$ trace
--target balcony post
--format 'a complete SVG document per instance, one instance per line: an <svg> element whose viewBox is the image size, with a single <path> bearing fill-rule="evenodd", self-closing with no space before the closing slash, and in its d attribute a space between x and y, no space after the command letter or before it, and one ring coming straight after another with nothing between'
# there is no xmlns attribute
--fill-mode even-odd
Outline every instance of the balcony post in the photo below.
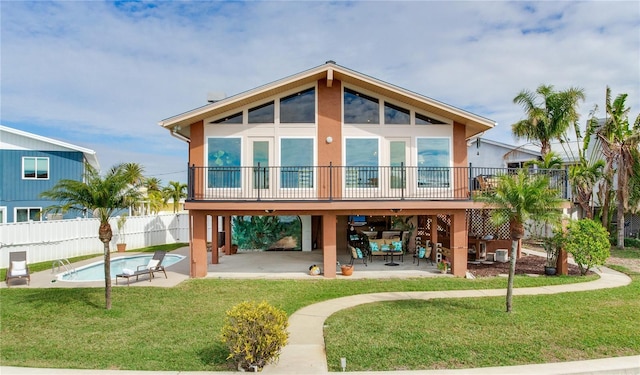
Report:
<svg viewBox="0 0 640 375"><path fill-rule="evenodd" d="M401 162L401 182L402 186L401 193L401 200L404 200L405 198L405 191L408 185L406 179L406 172L404 162Z"/></svg>
<svg viewBox="0 0 640 375"><path fill-rule="evenodd" d="M330 202L333 201L333 169L332 162L330 162L329 165L329 200Z"/></svg>
<svg viewBox="0 0 640 375"><path fill-rule="evenodd" d="M473 197L473 188L474 190L473 182L472 163L469 163L468 174L469 187L468 185L469 196L470 198Z"/></svg>
<svg viewBox="0 0 640 375"><path fill-rule="evenodd" d="M263 184L262 179L261 167L261 163L259 161L257 165L257 170L254 174L253 178L256 178L256 173L257 175L257 180L258 178L257 185L255 181L254 182L254 186L257 186L257 191L258 189L257 196L257 201L261 201L261 192Z"/></svg>

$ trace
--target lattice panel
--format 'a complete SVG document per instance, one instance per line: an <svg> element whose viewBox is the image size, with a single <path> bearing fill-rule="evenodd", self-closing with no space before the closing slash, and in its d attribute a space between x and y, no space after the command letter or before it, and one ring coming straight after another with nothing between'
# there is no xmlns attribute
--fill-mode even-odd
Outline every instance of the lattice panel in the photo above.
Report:
<svg viewBox="0 0 640 375"><path fill-rule="evenodd" d="M474 236L483 237L487 235L493 235L495 239L510 239L509 223L506 223L498 228L494 226L490 219L490 210L470 210L467 217L469 230L469 235Z"/></svg>

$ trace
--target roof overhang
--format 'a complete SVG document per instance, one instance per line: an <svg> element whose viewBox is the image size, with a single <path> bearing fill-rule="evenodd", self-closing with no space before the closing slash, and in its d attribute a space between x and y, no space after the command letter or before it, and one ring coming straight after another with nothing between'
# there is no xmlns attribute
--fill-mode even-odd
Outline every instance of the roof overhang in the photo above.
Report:
<svg viewBox="0 0 640 375"><path fill-rule="evenodd" d="M365 75L338 65L330 61L317 67L227 98L183 113L160 121L159 125L167 129L179 138L186 140L190 139L190 125L232 110L273 96L322 79L326 79L328 87L332 85L334 80L339 80L348 84L354 85L429 112L452 120L465 126L467 139L495 127L495 121L449 105Z"/></svg>

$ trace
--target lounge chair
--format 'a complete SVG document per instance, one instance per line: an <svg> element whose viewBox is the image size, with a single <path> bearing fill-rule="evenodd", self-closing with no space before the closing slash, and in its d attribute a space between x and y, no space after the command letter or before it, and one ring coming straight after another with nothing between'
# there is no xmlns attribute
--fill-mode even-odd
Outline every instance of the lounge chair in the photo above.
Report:
<svg viewBox="0 0 640 375"><path fill-rule="evenodd" d="M116 285L118 285L118 278L126 278L127 282L127 285L130 285L130 277L136 277L136 281L138 281L140 275L149 275L149 283L154 277L154 273L159 272L163 272L166 279L167 277L166 272L164 266L162 266L162 262L166 254L166 251L156 251L151 259L147 265L138 266L136 270L129 270L123 269L123 273L116 275Z"/></svg>
<svg viewBox="0 0 640 375"><path fill-rule="evenodd" d="M27 285L31 284L30 283L30 274L28 266L26 260L26 251L21 251L17 252L9 252L9 267L6 274L6 283L8 288L10 285L10 280L15 279L27 279Z"/></svg>

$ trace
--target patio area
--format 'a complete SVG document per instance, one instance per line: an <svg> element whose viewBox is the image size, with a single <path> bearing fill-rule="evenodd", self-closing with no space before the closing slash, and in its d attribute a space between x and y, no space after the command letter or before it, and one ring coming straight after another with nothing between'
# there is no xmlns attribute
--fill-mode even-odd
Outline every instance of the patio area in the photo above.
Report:
<svg viewBox="0 0 640 375"><path fill-rule="evenodd" d="M220 255L219 264L211 264L211 252L208 253L208 269L207 278L268 279L325 279L321 276L309 276L309 267L316 264L324 271L322 249L307 252L297 251L241 251L233 255ZM413 262L413 254L405 254L403 261L394 255L394 261L399 266L385 266L386 261L381 257L376 257L365 266L361 260L354 262L354 273L350 276L343 276L338 266L337 271L337 279L381 279L388 278L451 277L450 274L443 275L428 261L421 260L419 265ZM130 286L143 287L173 287L189 278L189 247L184 247L170 252L186 256L183 260L166 268L167 278L157 275L150 283L145 276L136 281L132 281ZM10 288L66 288L89 287L104 287L104 280L82 282L57 280L56 273L48 270L32 273L30 285L24 280L14 280ZM71 264L75 269L103 260L101 256ZM339 251L337 256L340 264L349 264L350 256L344 251ZM124 253L112 253L110 258L139 255L136 251ZM118 285L112 280L113 287L127 287L126 283ZM0 288L7 288L4 279L0 284Z"/></svg>

